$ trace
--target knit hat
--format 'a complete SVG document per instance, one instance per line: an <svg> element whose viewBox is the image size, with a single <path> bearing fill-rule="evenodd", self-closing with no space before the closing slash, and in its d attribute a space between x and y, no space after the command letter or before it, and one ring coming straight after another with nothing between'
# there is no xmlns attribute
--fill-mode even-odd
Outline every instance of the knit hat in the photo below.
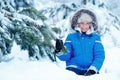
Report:
<svg viewBox="0 0 120 80"><path fill-rule="evenodd" d="M86 13L82 13L80 17L79 17L77 22L79 23L82 22L92 22L92 19L90 15Z"/></svg>
<svg viewBox="0 0 120 80"><path fill-rule="evenodd" d="M93 22L92 23L93 30L95 30L96 31L98 27L97 19L95 14L90 10L85 9L81 9L77 11L73 16L71 20L71 27L74 31L75 29L75 28L79 25L77 24L83 21Z"/></svg>

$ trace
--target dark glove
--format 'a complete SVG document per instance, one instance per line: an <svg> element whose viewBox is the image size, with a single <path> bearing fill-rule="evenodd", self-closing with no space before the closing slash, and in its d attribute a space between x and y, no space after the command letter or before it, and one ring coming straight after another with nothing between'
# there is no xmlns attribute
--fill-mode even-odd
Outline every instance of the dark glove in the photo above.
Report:
<svg viewBox="0 0 120 80"><path fill-rule="evenodd" d="M93 70L89 70L83 75L88 76L93 75L97 73Z"/></svg>
<svg viewBox="0 0 120 80"><path fill-rule="evenodd" d="M63 41L59 39L56 39L55 52L56 53L60 52L62 49L63 45Z"/></svg>

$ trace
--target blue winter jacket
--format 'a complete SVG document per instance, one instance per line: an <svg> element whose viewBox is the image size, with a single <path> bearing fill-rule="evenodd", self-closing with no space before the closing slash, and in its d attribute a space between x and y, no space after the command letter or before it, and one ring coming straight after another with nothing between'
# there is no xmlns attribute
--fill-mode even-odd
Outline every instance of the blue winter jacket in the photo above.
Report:
<svg viewBox="0 0 120 80"><path fill-rule="evenodd" d="M66 61L66 66L70 66L72 65L77 66L77 68L82 70L86 70L91 66L97 67L95 68L99 71L102 65L103 65L104 57L105 59L105 54L103 46L101 42L100 36L98 34L94 33L90 34L91 35L84 34L78 33L80 32L74 32L76 33L72 33L68 35L64 45L66 46L69 52L70 53L65 53L57 57L61 60L64 61Z"/></svg>

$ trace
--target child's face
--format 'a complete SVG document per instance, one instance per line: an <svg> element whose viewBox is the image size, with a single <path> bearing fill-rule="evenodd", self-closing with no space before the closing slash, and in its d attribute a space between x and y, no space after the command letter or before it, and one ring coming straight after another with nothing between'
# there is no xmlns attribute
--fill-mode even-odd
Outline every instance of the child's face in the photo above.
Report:
<svg viewBox="0 0 120 80"><path fill-rule="evenodd" d="M86 32L90 29L91 23L92 22L80 22L78 25L78 26L81 30L82 32Z"/></svg>

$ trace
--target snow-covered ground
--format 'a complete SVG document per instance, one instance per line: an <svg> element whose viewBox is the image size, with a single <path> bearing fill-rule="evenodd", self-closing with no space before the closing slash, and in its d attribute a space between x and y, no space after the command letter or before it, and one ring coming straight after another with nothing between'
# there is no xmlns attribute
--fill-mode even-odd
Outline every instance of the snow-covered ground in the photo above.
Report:
<svg viewBox="0 0 120 80"><path fill-rule="evenodd" d="M28 57L27 51L24 51L20 50L20 47L14 43L14 45L13 47L10 55L7 56L10 57L14 57L11 61L7 62L1 62L0 65L0 80L120 80L120 63L119 65L120 57L120 38L118 37L120 33L120 32L115 29L113 25L112 27L111 25L113 21L112 17L110 17L110 20L108 14L105 12L107 12L106 9L104 11L102 8L98 9L99 8L94 7L93 10L98 13L96 15L100 17L98 17L99 21L99 24L101 24L101 26L104 26L106 22L106 26L110 28L111 33L105 34L104 33L103 40L102 40L105 47L105 52L106 57L103 66L100 71L100 74L98 74L91 76L86 76L88 77L82 76L76 75L76 74L70 71L65 70L65 63L61 61L58 61L58 63L54 63L46 60L36 61L30 61ZM43 3L45 3L50 0L43 1L45 0L39 0L39 1L43 2L42 3L38 3L38 1L36 4L38 10L44 7ZM67 1L72 1L70 0L59 0L60 1L58 2L63 2L67 3ZM119 14L118 9L117 10L115 5L115 12L113 13L117 13ZM89 6L87 6L91 8L94 6ZM115 47L114 43L115 44L117 44L115 45L119 47ZM108 3L108 0L106 0L106 3ZM41 7L37 6L41 4ZM111 6L112 10L114 6ZM52 0L54 1L58 1L58 0ZM109 4L112 3L111 0ZM46 5L51 6L53 5L48 5L48 4ZM77 0L74 2L79 1ZM102 1L104 0L100 0ZM116 7L118 8L120 7ZM109 22L108 20L109 18ZM112 38L111 36L112 34Z"/></svg>
<svg viewBox="0 0 120 80"><path fill-rule="evenodd" d="M49 61L44 60L38 61L30 61L28 58L28 56L27 51L21 51L19 46L14 43L14 47L12 49L12 54L9 55L9 57L11 56L15 56L13 57L15 58L8 62L1 62L0 65L0 80L120 80L120 63L119 65L120 57L120 48L114 47L109 48L105 48L106 54L106 58L103 66L100 72L100 74L98 74L91 76L86 76L88 77L82 76L77 75L71 71L65 70L65 63L58 60L58 63L53 63Z"/></svg>

